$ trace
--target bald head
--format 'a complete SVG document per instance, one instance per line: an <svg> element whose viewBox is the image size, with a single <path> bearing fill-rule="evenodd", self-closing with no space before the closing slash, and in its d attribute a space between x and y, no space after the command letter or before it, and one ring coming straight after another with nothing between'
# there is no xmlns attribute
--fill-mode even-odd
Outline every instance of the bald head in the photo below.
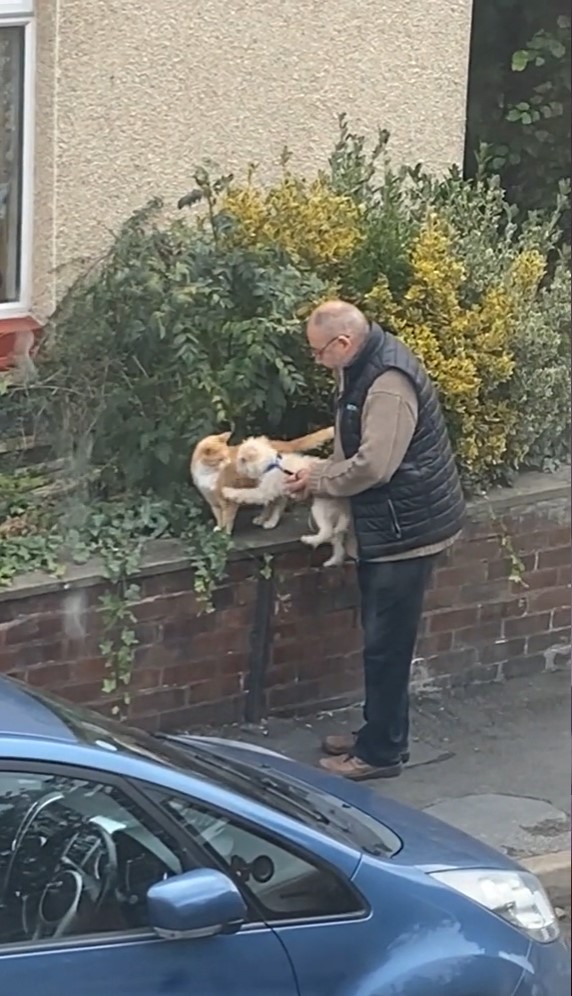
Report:
<svg viewBox="0 0 572 996"><path fill-rule="evenodd" d="M334 300L323 303L312 312L308 321L308 327L312 326L327 335L346 335L363 339L367 335L369 328L367 320L360 310L350 303L340 300Z"/></svg>
<svg viewBox="0 0 572 996"><path fill-rule="evenodd" d="M330 368L345 367L357 353L363 344L369 332L369 323L361 311L350 303L340 300L332 300L319 305L310 315L307 325L307 335L310 347L317 361Z"/></svg>

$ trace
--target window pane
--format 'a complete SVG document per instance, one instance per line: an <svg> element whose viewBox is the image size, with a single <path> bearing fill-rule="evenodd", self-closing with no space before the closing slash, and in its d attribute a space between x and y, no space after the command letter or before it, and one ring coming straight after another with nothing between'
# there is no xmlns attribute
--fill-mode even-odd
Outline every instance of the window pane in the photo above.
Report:
<svg viewBox="0 0 572 996"><path fill-rule="evenodd" d="M0 304L18 300L20 288L20 247L22 196L22 141L24 42L25 28L18 26L1 26L0 31Z"/></svg>
<svg viewBox="0 0 572 996"><path fill-rule="evenodd" d="M114 787L64 776L0 771L0 945L135 930L148 927L146 894L152 884L184 871L190 864L176 844L130 798Z"/></svg>
<svg viewBox="0 0 572 996"><path fill-rule="evenodd" d="M174 797L162 797L160 802L186 829L197 843L224 865L236 884L262 908L265 921L335 917L354 914L363 910L359 900L347 884L332 871L308 861L287 848L229 820L225 815L216 813L190 800Z"/></svg>

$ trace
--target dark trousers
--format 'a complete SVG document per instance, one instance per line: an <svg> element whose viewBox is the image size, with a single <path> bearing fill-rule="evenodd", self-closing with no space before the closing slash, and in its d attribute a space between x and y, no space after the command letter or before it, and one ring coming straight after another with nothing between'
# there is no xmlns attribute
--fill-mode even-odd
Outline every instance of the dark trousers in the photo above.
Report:
<svg viewBox="0 0 572 996"><path fill-rule="evenodd" d="M431 576L436 557L431 556L385 563L363 562L358 564L358 580L361 597L361 617L364 639L365 700L364 725L357 735L355 752L357 757L372 765L381 766L399 762L400 754L408 749L409 723L409 684L412 659L423 605L424 594Z"/></svg>

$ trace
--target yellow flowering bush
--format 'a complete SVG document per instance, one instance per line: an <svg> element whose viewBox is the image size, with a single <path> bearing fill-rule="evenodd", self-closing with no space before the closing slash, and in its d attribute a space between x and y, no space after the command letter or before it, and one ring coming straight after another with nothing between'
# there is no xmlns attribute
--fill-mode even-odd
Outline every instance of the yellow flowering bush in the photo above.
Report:
<svg viewBox="0 0 572 996"><path fill-rule="evenodd" d="M319 272L329 272L335 267L342 268L365 239L362 222L362 209L349 196L335 192L330 184L321 176L311 181L286 173L278 183L268 188L255 186L251 176L244 186L231 186L221 199L220 208L231 216L235 223L228 237L232 244L241 246L266 245L282 249L294 263L303 263Z"/></svg>
<svg viewBox="0 0 572 996"><path fill-rule="evenodd" d="M373 156L367 159L363 139L352 135L342 119L341 137L330 160L330 171L310 181L286 171L271 187L258 186L251 175L244 185L229 183L216 207L231 221L224 233L228 245L245 249L271 248L302 269L308 268L322 279L323 287L310 299L297 301L296 316L303 322L313 307L329 297L342 297L361 306L368 316L395 331L417 354L438 387L464 481L470 489L502 481L522 465L542 463L534 440L538 430L532 411L547 408L535 387L537 370L529 368L531 314L537 325L546 308L559 309L561 319L556 337L543 328L543 341L553 360L549 380L557 409L543 438L546 457L561 456L569 419L563 381L562 340L570 339L562 292L551 298L547 286L547 260L558 237L553 221L533 218L517 229L497 180L468 183L455 170L445 179L434 179L418 168L393 170L386 153L387 136L382 132ZM323 373L304 366L310 394L324 407L327 388ZM532 416L522 418L528 407Z"/></svg>
<svg viewBox="0 0 572 996"><path fill-rule="evenodd" d="M487 289L476 304L464 304L462 291L466 280L466 267L455 257L449 225L431 213L413 243L411 255L411 283L400 301L394 299L384 275L365 297L364 305L367 313L385 323L406 342L421 360L438 387L458 456L468 476L477 480L501 463L519 415L507 402L501 389L510 379L514 370L514 342L520 316L536 295L545 269L545 261L536 250L525 250L518 255L498 281Z"/></svg>

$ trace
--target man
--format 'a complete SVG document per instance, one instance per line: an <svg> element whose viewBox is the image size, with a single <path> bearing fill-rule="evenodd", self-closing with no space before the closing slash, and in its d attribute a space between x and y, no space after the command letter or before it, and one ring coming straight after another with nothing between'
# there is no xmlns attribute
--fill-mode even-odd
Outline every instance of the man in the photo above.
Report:
<svg viewBox="0 0 572 996"><path fill-rule="evenodd" d="M327 737L322 747L329 756L319 763L328 770L355 780L399 775L409 756L409 684L411 665L425 592L436 557L453 543L462 530L465 506L451 445L436 391L420 362L400 340L367 319L357 308L341 300L321 304L310 316L306 335L315 360L337 373L336 431L333 456L302 471L286 485L293 496L302 499L311 494L350 499L357 552L357 566L364 645L365 698L364 724L356 735Z"/></svg>

